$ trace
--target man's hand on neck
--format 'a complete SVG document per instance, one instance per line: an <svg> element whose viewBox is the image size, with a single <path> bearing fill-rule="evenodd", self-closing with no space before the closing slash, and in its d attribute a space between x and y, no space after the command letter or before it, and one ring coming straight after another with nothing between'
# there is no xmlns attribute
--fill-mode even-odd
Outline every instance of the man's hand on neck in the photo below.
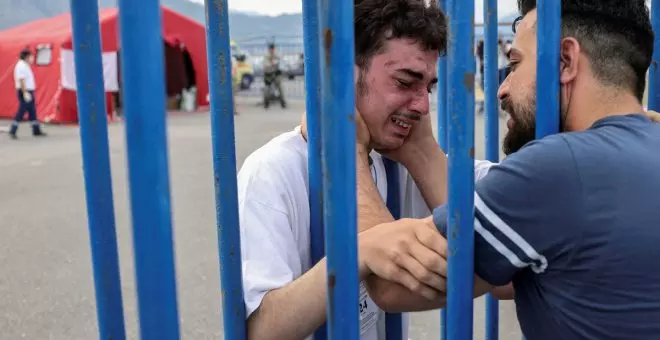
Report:
<svg viewBox="0 0 660 340"><path fill-rule="evenodd" d="M362 154L366 155L365 158L371 152L372 148L370 145L371 140L369 131L366 125L362 119L358 111L354 114L356 127L356 151L358 156ZM308 139L307 124L306 117L306 113L303 113L301 119L301 134L303 138L306 142Z"/></svg>

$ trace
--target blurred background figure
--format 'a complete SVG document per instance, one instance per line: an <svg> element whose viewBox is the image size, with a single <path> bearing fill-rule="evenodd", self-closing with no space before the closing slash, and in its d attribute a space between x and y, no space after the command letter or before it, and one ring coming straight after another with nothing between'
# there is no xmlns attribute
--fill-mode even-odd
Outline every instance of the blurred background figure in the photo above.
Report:
<svg viewBox="0 0 660 340"><path fill-rule="evenodd" d="M20 52L19 59L15 65L13 73L17 97L19 104L15 117L10 126L9 135L12 139L17 139L17 133L19 124L23 119L25 113L28 113L28 118L32 126L32 133L34 137L47 136L41 129L37 117L35 99L36 81L30 65L33 62L34 58L30 50L26 48Z"/></svg>

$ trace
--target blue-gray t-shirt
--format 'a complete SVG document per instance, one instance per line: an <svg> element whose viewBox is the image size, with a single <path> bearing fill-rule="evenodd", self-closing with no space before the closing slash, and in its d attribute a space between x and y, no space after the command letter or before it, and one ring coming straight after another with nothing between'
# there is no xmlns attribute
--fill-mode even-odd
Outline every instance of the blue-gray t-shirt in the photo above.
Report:
<svg viewBox="0 0 660 340"><path fill-rule="evenodd" d="M641 114L602 118L586 131L557 134L532 142L491 169L486 177L475 185L475 273L492 285L503 285L513 281L518 317L522 330L528 340L616 339L635 340L660 339L660 126ZM434 220L442 234L446 234L447 212L444 206L434 210Z"/></svg>

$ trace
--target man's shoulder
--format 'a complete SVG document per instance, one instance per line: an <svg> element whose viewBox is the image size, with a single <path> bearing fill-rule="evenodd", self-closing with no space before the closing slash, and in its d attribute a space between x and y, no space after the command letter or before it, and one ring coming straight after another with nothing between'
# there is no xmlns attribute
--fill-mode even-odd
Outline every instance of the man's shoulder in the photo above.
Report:
<svg viewBox="0 0 660 340"><path fill-rule="evenodd" d="M560 182L565 181L577 175L576 157L568 142L562 134L552 135L530 142L518 151L508 156L490 171L494 171L528 181L539 182Z"/></svg>
<svg viewBox="0 0 660 340"><path fill-rule="evenodd" d="M294 129L280 134L269 141L251 153L246 159L243 165L243 169L248 165L256 164L270 166L285 167L296 166L302 162L306 163L307 159L307 145L300 133L299 126Z"/></svg>
<svg viewBox="0 0 660 340"><path fill-rule="evenodd" d="M16 63L14 67L15 70L24 70L26 67L26 63L21 60Z"/></svg>
<svg viewBox="0 0 660 340"><path fill-rule="evenodd" d="M250 154L245 160L238 173L238 183L240 187L243 184L252 186L258 183L263 186L266 185L274 185L279 186L286 185L290 178L294 178L297 183L299 175L307 173L307 144L300 134L299 128L295 128L294 130L283 133L275 137L265 144Z"/></svg>
<svg viewBox="0 0 660 340"><path fill-rule="evenodd" d="M525 145L523 148L507 157L502 163L513 161L531 163L536 166L546 166L566 161L572 161L574 156L569 143L564 134L554 134L533 141Z"/></svg>

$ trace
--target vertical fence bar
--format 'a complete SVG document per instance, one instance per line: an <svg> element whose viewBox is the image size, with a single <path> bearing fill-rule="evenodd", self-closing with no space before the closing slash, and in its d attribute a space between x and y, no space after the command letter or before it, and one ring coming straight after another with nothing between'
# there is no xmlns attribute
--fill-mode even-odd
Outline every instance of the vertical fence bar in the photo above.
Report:
<svg viewBox="0 0 660 340"><path fill-rule="evenodd" d="M324 200L325 247L327 255L327 314L328 338L334 340L357 340L359 336L359 317L357 308L359 285L357 266L357 225L355 157L356 148L354 64L354 16L353 0L323 0L319 20L322 47L321 58L322 142L323 151L322 155Z"/></svg>
<svg viewBox="0 0 660 340"><path fill-rule="evenodd" d="M135 255L137 294L141 339L179 339L179 331L170 199L166 127L164 56L159 0L119 0L119 18L124 101L130 199Z"/></svg>
<svg viewBox="0 0 660 340"><path fill-rule="evenodd" d="M473 335L474 237L474 90L475 83L474 34L474 1L456 0L448 0L449 11L448 76L448 116L449 182L448 227L447 231L448 247L448 289L447 314L447 338L453 340L471 340Z"/></svg>
<svg viewBox="0 0 660 340"><path fill-rule="evenodd" d="M438 70L437 97L437 120L438 129L437 131L439 144L444 152L448 153L447 146L447 93L448 89L447 84L447 56L445 55L440 57L437 68ZM438 6L442 11L443 13L447 13L447 0L438 0ZM452 18L447 17L448 21Z"/></svg>
<svg viewBox="0 0 660 340"><path fill-rule="evenodd" d="M99 336L100 339L125 339L125 330L114 213L106 110L98 5L96 1L70 0L72 23L73 47L77 89L77 98L87 209L93 268Z"/></svg>
<svg viewBox="0 0 660 340"><path fill-rule="evenodd" d="M437 136L440 146L445 153L449 152L447 147L448 141L447 129L448 119L447 111L448 107L447 95L448 91L447 58L446 52L444 56L441 56L438 62L437 107L437 123L438 127L437 132L438 136ZM444 308L440 310L440 336L441 340L445 340L446 338L447 310ZM438 0L438 5L444 14L447 14L447 0ZM447 15L447 20L451 20L450 19Z"/></svg>
<svg viewBox="0 0 660 340"><path fill-rule="evenodd" d="M485 130L485 147L487 160L496 163L499 161L499 108L497 94L499 83L498 78L498 7L497 0L484 0L484 71L482 75L484 79ZM486 300L486 319L485 340L498 340L499 322L499 301L492 294L487 294L485 298Z"/></svg>
<svg viewBox="0 0 660 340"><path fill-rule="evenodd" d="M660 39L655 39L654 46L654 51L651 66L649 69L648 82L648 92L647 94L648 102L647 106L649 110L660 111L660 73L658 72L658 68L660 61ZM657 35L660 31L660 0L651 0L651 18L653 30Z"/></svg>
<svg viewBox="0 0 660 340"><path fill-rule="evenodd" d="M561 0L547 1L537 1L537 88L536 92L537 100L536 138L542 138L548 135L558 133L560 124L559 113L560 94L559 89L559 52L561 32Z"/></svg>
<svg viewBox="0 0 660 340"><path fill-rule="evenodd" d="M224 0L205 0L206 22L207 56L209 72L210 106L216 210L220 263L220 274L222 294L224 339L241 340L246 338L245 318L246 314L243 296L242 277L236 172L235 137L231 69L230 37L228 17L228 3Z"/></svg>
<svg viewBox="0 0 660 340"><path fill-rule="evenodd" d="M386 173L387 185L387 192L386 203L389 210L395 220L401 219L400 193L399 170L399 164L387 158L383 158L384 165ZM386 340L403 340L403 334L402 313L386 313Z"/></svg>
<svg viewBox="0 0 660 340"><path fill-rule="evenodd" d="M319 0L303 0L303 30L305 93L308 159L309 202L310 212L310 247L313 266L325 256L323 217L323 184L321 156L322 152L321 123L321 114L320 99L321 93L320 74L321 70L320 66L319 13ZM327 328L325 322L315 333L314 340L324 340L327 336Z"/></svg>

